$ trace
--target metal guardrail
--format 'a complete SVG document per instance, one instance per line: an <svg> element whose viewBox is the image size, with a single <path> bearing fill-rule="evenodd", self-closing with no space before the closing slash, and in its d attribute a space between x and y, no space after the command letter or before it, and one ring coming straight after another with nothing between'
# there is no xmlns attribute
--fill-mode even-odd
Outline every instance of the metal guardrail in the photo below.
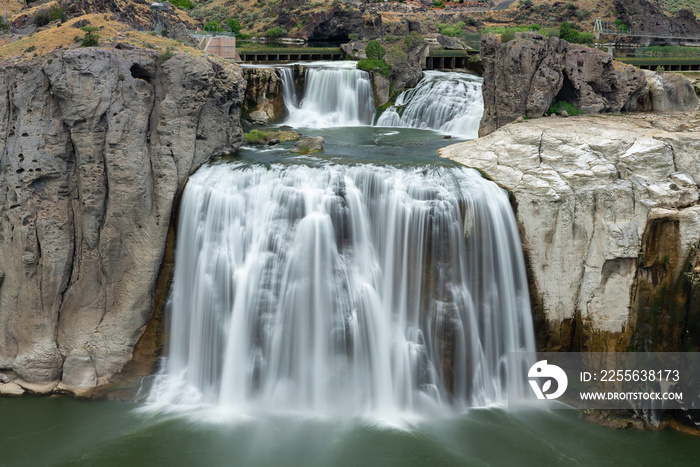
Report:
<svg viewBox="0 0 700 467"><path fill-rule="evenodd" d="M195 36L219 36L236 37L236 34L230 31L212 31L202 30L196 29L198 30L188 30L189 33Z"/></svg>
<svg viewBox="0 0 700 467"><path fill-rule="evenodd" d="M654 34L634 28L625 30L621 30L615 25L611 23L603 21L599 18L595 20L594 35L598 40L602 35L627 37L665 39L686 40L700 41L700 35L665 34Z"/></svg>

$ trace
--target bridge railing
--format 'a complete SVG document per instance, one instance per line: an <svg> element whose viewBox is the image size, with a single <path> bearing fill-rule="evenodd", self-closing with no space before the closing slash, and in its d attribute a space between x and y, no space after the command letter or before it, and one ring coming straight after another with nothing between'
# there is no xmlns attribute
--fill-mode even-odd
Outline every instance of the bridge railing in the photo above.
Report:
<svg viewBox="0 0 700 467"><path fill-rule="evenodd" d="M631 37L665 39L685 40L692 41L700 41L700 35L688 35L668 33L656 34L641 30L636 28L622 29L611 23L596 19L594 30L594 34L598 39L603 35L627 37Z"/></svg>

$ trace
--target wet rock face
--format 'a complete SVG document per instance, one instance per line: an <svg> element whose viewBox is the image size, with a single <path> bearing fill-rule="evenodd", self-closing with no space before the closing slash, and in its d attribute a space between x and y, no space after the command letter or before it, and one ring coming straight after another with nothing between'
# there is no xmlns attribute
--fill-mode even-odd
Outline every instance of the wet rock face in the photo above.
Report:
<svg viewBox="0 0 700 467"><path fill-rule="evenodd" d="M517 205L516 215L519 222L523 247L529 262L529 276L540 349L553 351L694 350L700 349L700 328L697 324L700 307L700 166L696 161L700 148L700 114L694 113L670 115L585 116L531 120L507 125L487 137L454 145L442 150L442 155L488 174L494 181L512 192Z"/></svg>
<svg viewBox="0 0 700 467"><path fill-rule="evenodd" d="M284 116L285 112L285 106L283 95L282 82L277 70L273 68L249 68L244 70L244 78L246 81L246 86L245 97L243 107L243 117L248 119L256 123L266 124L278 120Z"/></svg>
<svg viewBox="0 0 700 467"><path fill-rule="evenodd" d="M14 371L21 380L34 384L61 381L69 388L103 384L131 358L132 350L152 312L154 288L162 259L174 200L189 174L216 152L241 144L239 117L244 87L240 71L232 66L180 54L163 63L154 52L93 49L78 49L54 54L42 62L23 63L0 72L0 127L6 136L0 139L0 269L4 273L0 285L0 368Z"/></svg>

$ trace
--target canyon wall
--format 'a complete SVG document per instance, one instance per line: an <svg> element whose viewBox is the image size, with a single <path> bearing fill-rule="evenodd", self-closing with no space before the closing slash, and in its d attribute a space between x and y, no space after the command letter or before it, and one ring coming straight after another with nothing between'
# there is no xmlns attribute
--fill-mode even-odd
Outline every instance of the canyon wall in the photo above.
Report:
<svg viewBox="0 0 700 467"><path fill-rule="evenodd" d="M130 360L135 344L142 334L154 308L154 291L163 259L174 200L190 174L215 152L237 148L242 139L239 118L245 85L238 67L215 60L179 54L165 61L154 52L138 50L79 49L55 52L44 58L1 68L0 77L0 250L0 371L17 378L12 384L35 393L62 391L88 396L95 387L104 384Z"/></svg>

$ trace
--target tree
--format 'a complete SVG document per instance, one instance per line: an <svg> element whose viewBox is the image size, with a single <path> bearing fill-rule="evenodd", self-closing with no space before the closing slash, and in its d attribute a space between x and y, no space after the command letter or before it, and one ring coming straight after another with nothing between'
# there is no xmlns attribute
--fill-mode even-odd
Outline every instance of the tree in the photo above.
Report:
<svg viewBox="0 0 700 467"><path fill-rule="evenodd" d="M230 28L231 32L237 35L240 31L242 28L242 26L238 20L234 18L229 18L226 23L229 28Z"/></svg>
<svg viewBox="0 0 700 467"><path fill-rule="evenodd" d="M382 46L379 40L370 40L365 48L365 52L368 59L373 60L382 60L386 53L386 49Z"/></svg>

